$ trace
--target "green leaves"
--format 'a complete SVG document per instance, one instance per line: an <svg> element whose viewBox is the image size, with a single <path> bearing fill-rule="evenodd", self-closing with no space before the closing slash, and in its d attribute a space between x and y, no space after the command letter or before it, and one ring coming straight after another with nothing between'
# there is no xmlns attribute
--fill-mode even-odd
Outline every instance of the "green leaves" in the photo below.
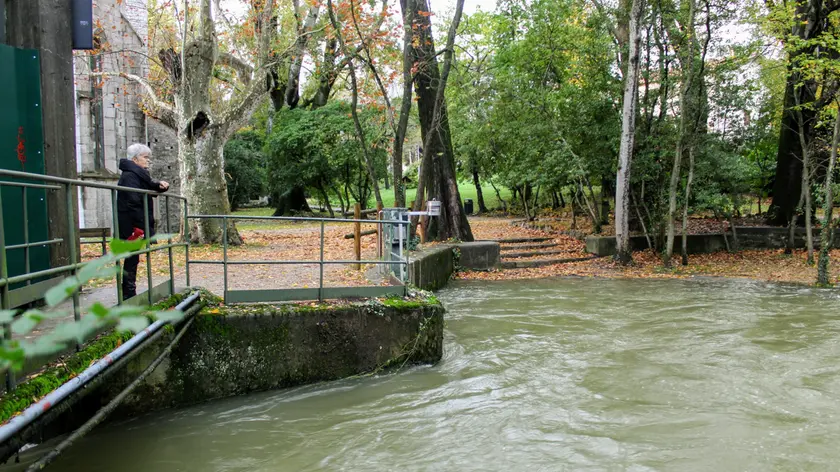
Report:
<svg viewBox="0 0 840 472"><path fill-rule="evenodd" d="M47 333L40 335L33 341L20 341L0 340L0 369L10 368L20 369L27 358L49 355L62 350L73 344L82 344L92 336L110 326L116 325L117 330L137 332L149 326L151 318L172 322L179 320L183 317L183 313L176 311L164 311L149 313L148 308L143 306L123 305L109 308L98 302L91 305L78 322L68 321L60 323ZM115 264L132 252L142 249L149 242L173 238L173 235L161 234L149 240L125 241L114 239L111 243L111 252L100 258L89 262L79 269L75 276L68 276L44 295L49 311L29 310L17 316L17 310L0 310L0 325L4 326L0 333L4 335L7 324L13 334L20 336L30 334L46 320L67 317L67 311L55 309L74 294L85 284L96 278L109 278L115 276L120 268Z"/></svg>
<svg viewBox="0 0 840 472"><path fill-rule="evenodd" d="M141 331L146 328L150 324L148 319L146 317L134 316L129 317L124 317L120 318L116 329L119 331L128 331L137 332Z"/></svg>

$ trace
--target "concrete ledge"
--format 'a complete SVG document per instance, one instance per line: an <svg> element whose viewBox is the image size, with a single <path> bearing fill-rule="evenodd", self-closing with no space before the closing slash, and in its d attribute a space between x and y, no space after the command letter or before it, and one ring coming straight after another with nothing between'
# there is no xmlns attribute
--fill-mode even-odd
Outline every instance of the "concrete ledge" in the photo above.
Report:
<svg viewBox="0 0 840 472"><path fill-rule="evenodd" d="M436 290L444 287L456 269L456 258L455 249L459 252L457 263L458 267L475 270L489 270L501 267L501 255L500 243L493 241L478 241L474 242L451 244L442 244L419 250L410 254L408 269L409 282L415 286L424 290Z"/></svg>
<svg viewBox="0 0 840 472"><path fill-rule="evenodd" d="M218 309L210 309L201 314L168 359L126 401L119 412L123 416L134 416L156 409L193 404L215 399L321 381L334 380L401 364L434 363L442 358L444 308L436 301L408 301L401 298L378 303L357 303L349 305L325 307L248 305ZM128 381L147 359L142 359L135 366L129 365L125 372ZM149 363L157 353L150 348L147 356Z"/></svg>
<svg viewBox="0 0 840 472"><path fill-rule="evenodd" d="M489 241L477 241L475 242L461 243L456 246L460 251L460 257L458 262L458 266L474 270L490 270L501 266L500 243Z"/></svg>
<svg viewBox="0 0 840 472"><path fill-rule="evenodd" d="M777 249L784 248L790 231L786 228L774 227L736 227L739 247L743 249ZM709 253L727 249L723 234L716 234L694 234L687 237L688 254ZM601 256L607 256L615 254L616 241L614 236L586 236L586 252ZM648 249L647 241L644 236L632 236L630 239L631 247L634 251ZM795 247L800 248L805 247L805 228L798 228L795 234ZM674 243L674 253L679 253L681 246L681 236L677 236ZM840 248L840 230L836 230L834 240L834 248ZM819 247L819 230L814 230L815 247ZM732 245L734 240L731 231L726 236Z"/></svg>
<svg viewBox="0 0 840 472"><path fill-rule="evenodd" d="M454 254L450 245L441 245L416 251L410 255L408 267L408 277L411 284L423 290L436 290L445 286L451 276L455 271Z"/></svg>

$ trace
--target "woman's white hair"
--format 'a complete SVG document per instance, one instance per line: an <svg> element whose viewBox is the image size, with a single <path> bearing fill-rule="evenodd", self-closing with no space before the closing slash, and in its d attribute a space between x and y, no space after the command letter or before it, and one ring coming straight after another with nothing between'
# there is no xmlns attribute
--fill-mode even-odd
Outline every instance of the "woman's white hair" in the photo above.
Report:
<svg viewBox="0 0 840 472"><path fill-rule="evenodd" d="M144 154L151 155L151 150L148 146L138 143L136 143L129 146L127 150L127 155L128 159L133 159L138 156Z"/></svg>

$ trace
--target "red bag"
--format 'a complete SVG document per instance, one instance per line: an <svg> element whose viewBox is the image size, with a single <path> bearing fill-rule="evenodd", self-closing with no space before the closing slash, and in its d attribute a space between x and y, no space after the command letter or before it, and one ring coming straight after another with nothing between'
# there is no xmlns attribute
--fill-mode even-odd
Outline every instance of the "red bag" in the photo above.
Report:
<svg viewBox="0 0 840 472"><path fill-rule="evenodd" d="M133 241L139 239L143 239L145 234L144 231L139 228L134 227L132 234L126 239L129 241Z"/></svg>

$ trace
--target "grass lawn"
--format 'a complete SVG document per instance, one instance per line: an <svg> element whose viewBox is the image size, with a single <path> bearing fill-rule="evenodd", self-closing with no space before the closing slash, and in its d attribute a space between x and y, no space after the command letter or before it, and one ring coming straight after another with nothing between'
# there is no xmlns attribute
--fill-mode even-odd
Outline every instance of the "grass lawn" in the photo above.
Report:
<svg viewBox="0 0 840 472"><path fill-rule="evenodd" d="M462 201L472 199L474 203L474 211L478 212L477 192L475 186L471 183L459 183L459 191ZM485 203L490 211L502 206L501 205L492 186L488 184L482 184L482 191ZM392 207L394 202L394 193L393 188L387 190L383 187L380 187L383 200L383 204L387 207ZM502 186L497 186L503 199L509 203L511 195L510 190ZM415 199L416 193L416 189L407 189L406 194L407 204Z"/></svg>
<svg viewBox="0 0 840 472"><path fill-rule="evenodd" d="M237 228L247 230L282 229L318 224L309 222L244 220L236 223ZM474 211L478 212L477 194L475 186L471 183L459 183L459 190L462 201L472 199L474 203ZM272 216L275 209L268 207L246 208L237 210L233 214L237 216ZM485 184L482 189L486 206L491 210L502 207L491 185ZM394 201L394 195L393 188L387 190L380 186L385 207L393 207ZM498 187L503 199L509 201L511 194L510 190L504 187ZM408 189L406 197L408 204L414 199L416 194L416 189ZM334 209L338 213L339 206L337 201L331 201ZM313 206L318 204L317 200L309 198L309 203Z"/></svg>
<svg viewBox="0 0 840 472"><path fill-rule="evenodd" d="M305 222L274 220L270 221L264 220L242 220L236 222L237 229L245 230L287 229L287 228L312 226L319 224L316 222ZM273 216L274 209L270 207L261 207L257 208L249 208L239 209L232 214L236 216Z"/></svg>

